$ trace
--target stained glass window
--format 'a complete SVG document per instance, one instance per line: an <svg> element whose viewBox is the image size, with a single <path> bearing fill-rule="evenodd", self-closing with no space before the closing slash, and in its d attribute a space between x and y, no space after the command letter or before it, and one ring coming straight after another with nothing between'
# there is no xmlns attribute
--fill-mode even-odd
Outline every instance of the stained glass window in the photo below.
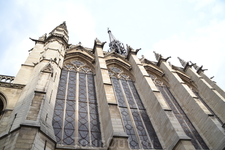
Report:
<svg viewBox="0 0 225 150"><path fill-rule="evenodd" d="M123 70L116 67L109 67L110 71L109 72L114 89L115 93L118 103L119 108L122 118L125 131L127 133L129 145L131 149L162 149L162 148L157 136L145 109L136 89L134 83L127 74L123 72Z"/></svg>
<svg viewBox="0 0 225 150"><path fill-rule="evenodd" d="M53 121L53 126L57 143L62 146L64 145L69 146L100 147L102 147L102 143L99 118L97 109L98 107L95 92L95 88L93 74L90 68L83 62L79 60L76 60L69 63L65 64L62 70L60 79L54 112Z"/></svg>
<svg viewBox="0 0 225 150"><path fill-rule="evenodd" d="M163 81L157 78L158 77L152 74L149 74L155 84L159 90L162 94L167 103L168 103L174 114L178 120L180 124L187 136L191 138L191 141L195 148L198 149L209 149L191 122L188 118L184 111L170 91L168 87L165 85Z"/></svg>

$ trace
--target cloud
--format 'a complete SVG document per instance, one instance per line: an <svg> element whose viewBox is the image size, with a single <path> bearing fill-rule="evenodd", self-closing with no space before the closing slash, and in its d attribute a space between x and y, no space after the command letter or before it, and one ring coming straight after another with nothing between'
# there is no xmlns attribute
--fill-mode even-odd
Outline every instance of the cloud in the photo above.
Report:
<svg viewBox="0 0 225 150"><path fill-rule="evenodd" d="M204 65L205 69L206 68L210 70L206 73L210 76L212 76L219 77L214 79L221 79L220 75L224 76L223 73L225 63L224 59L225 55L225 47L224 43L225 39L225 20L222 21L212 20L210 24L207 26L202 27L195 30L195 33L188 38L183 38L182 34L174 35L166 39L160 41L154 44L153 47L152 51L155 51L162 54L164 57L171 56L172 53L173 55L172 64L174 64L178 66L181 66L179 62L175 57L179 57L187 61L191 61L197 63L199 66ZM221 81L220 84L224 83L224 81ZM223 86L222 84L223 88L225 88L224 84Z"/></svg>
<svg viewBox="0 0 225 150"><path fill-rule="evenodd" d="M80 41L86 46L92 47L93 45L94 38L96 38L95 25L94 19L89 11L85 5L75 2L71 0L61 1L54 0L38 1L22 0L20 1L16 1L11 4L6 4L7 9L1 13L1 18L8 18L2 22L0 30L1 35L5 35L4 39L11 39L1 43L1 47L5 49L1 49L2 53L1 57L0 72L2 74L15 75L18 71L20 67L20 64L24 63L28 53L27 51L33 47L34 43L29 40L29 36L36 39L41 36L45 33L49 33L58 25L66 20L69 32L70 40L74 45ZM9 68L8 66L14 66ZM8 59L11 58L11 61Z"/></svg>

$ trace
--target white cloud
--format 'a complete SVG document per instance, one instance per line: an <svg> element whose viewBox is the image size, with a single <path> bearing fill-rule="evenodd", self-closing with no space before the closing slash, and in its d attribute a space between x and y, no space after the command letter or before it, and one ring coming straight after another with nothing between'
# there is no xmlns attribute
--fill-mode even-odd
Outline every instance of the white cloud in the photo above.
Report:
<svg viewBox="0 0 225 150"><path fill-rule="evenodd" d="M212 8L212 14L215 15L223 14L224 13L224 9L225 7L223 3L216 3Z"/></svg>
<svg viewBox="0 0 225 150"><path fill-rule="evenodd" d="M221 74L223 77L225 66L224 68L225 63L224 59L225 55L225 43L224 45L225 37L225 20L219 22L215 20L211 21L210 25L197 29L196 30L195 34L194 34L188 38L183 38L182 35L173 35L173 36L158 42L153 45L153 51L160 53L165 57L170 56L173 54L172 64L176 65L181 66L179 62L175 57L179 57L187 61L191 61L197 63L199 66L204 65L205 69L206 68L210 70L206 73L210 76L214 76L220 78ZM225 82L223 81L219 82L217 82L221 84ZM225 86L222 87L225 88Z"/></svg>
<svg viewBox="0 0 225 150"><path fill-rule="evenodd" d="M199 10L205 7L210 6L216 2L216 0L188 0L189 2L197 4L195 6L195 10Z"/></svg>

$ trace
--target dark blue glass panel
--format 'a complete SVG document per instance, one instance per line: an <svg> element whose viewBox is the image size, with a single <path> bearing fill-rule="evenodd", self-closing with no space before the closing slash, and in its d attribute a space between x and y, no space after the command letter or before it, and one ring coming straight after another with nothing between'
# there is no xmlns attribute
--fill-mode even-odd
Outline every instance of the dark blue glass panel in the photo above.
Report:
<svg viewBox="0 0 225 150"><path fill-rule="evenodd" d="M141 100L138 93L137 92L137 91L134 85L133 81L128 81L128 83L131 89L133 95L137 104L139 109L145 109Z"/></svg>
<svg viewBox="0 0 225 150"><path fill-rule="evenodd" d="M124 98L121 87L120 88L119 80L115 78L112 77L111 79L113 84L114 89L118 103L119 106L122 107L127 107L125 103Z"/></svg>
<svg viewBox="0 0 225 150"><path fill-rule="evenodd" d="M192 144L193 144L196 149L209 149L208 147L203 140L195 128L186 115L177 101L171 93L168 88L169 87L161 86L157 86L160 91L167 102L171 108L174 113L180 124L187 136L189 136L191 139Z"/></svg>
<svg viewBox="0 0 225 150"><path fill-rule="evenodd" d="M121 114L122 116L125 129L128 136L128 138L129 144L132 149L139 149L139 145L135 134L131 119L130 118L127 108L120 108Z"/></svg>
<svg viewBox="0 0 225 150"><path fill-rule="evenodd" d="M131 92L129 88L126 80L122 79L121 78L121 82L126 96L127 100L129 104L130 109L131 108L135 108L136 109L137 108L133 98Z"/></svg>

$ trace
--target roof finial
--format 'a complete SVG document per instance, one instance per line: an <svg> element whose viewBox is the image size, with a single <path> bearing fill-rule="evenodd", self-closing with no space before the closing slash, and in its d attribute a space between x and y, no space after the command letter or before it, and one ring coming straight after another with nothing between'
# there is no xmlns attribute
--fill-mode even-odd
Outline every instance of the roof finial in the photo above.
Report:
<svg viewBox="0 0 225 150"><path fill-rule="evenodd" d="M126 51L124 47L123 42L122 44L119 40L115 40L117 39L112 35L111 30L110 31L108 27L108 32L110 41L109 45L110 49L110 51L114 51L119 54L124 55L126 55Z"/></svg>

